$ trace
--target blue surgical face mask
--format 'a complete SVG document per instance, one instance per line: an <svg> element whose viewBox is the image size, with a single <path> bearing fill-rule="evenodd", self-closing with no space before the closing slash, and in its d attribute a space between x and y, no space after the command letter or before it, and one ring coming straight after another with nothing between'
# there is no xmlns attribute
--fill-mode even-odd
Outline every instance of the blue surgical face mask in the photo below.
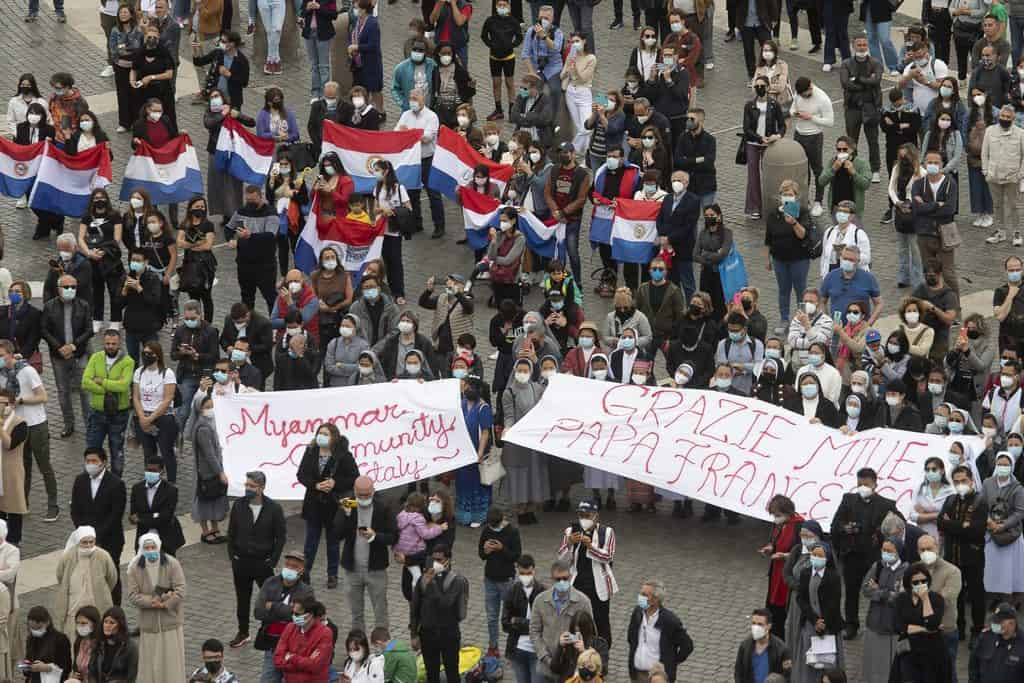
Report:
<svg viewBox="0 0 1024 683"><path fill-rule="evenodd" d="M997 635L1001 635L1003 630L1002 622L997 622L993 621L990 625L990 629L993 634Z"/></svg>
<svg viewBox="0 0 1024 683"><path fill-rule="evenodd" d="M622 337L619 342L619 347L628 350L635 348L636 341L633 337Z"/></svg>
<svg viewBox="0 0 1024 683"><path fill-rule="evenodd" d="M257 494L258 493L254 490L249 489L245 489L244 493L244 497L248 499L254 499Z"/></svg>
<svg viewBox="0 0 1024 683"><path fill-rule="evenodd" d="M228 375L225 371L217 370L212 373L212 377L215 382L222 384L228 382Z"/></svg>
<svg viewBox="0 0 1024 683"><path fill-rule="evenodd" d="M185 318L183 322L186 327L190 329L194 329L198 328L199 324L199 319L189 319Z"/></svg>
<svg viewBox="0 0 1024 683"><path fill-rule="evenodd" d="M318 447L325 448L330 445L330 436L323 434L317 434L315 439Z"/></svg>
<svg viewBox="0 0 1024 683"><path fill-rule="evenodd" d="M243 363L246 359L246 354L244 351L237 349L233 349L231 355L231 360L236 363Z"/></svg>
<svg viewBox="0 0 1024 683"><path fill-rule="evenodd" d="M994 471L996 476L1002 478L1007 478L1011 476L1012 472L1012 465L995 465Z"/></svg>
<svg viewBox="0 0 1024 683"><path fill-rule="evenodd" d="M881 560L883 564L890 565L895 564L899 558L897 554L888 552L881 552Z"/></svg>
<svg viewBox="0 0 1024 683"><path fill-rule="evenodd" d="M1022 446L1008 446L1007 451L1016 459L1021 455L1022 451Z"/></svg>
<svg viewBox="0 0 1024 683"><path fill-rule="evenodd" d="M644 610L648 609L649 605L649 601L648 597L640 593L637 597L637 606Z"/></svg>
<svg viewBox="0 0 1024 683"><path fill-rule="evenodd" d="M740 342L743 338L743 332L738 332L730 331L729 336L730 340L735 343Z"/></svg>
<svg viewBox="0 0 1024 683"><path fill-rule="evenodd" d="M824 568L827 564L827 558L812 556L810 559L811 566L815 569L820 569Z"/></svg>
<svg viewBox="0 0 1024 683"><path fill-rule="evenodd" d="M378 298L379 294L379 289L375 288L368 288L363 290L363 294L364 298L370 301L374 301Z"/></svg>
<svg viewBox="0 0 1024 683"><path fill-rule="evenodd" d="M925 480L929 483L939 483L942 479L942 473L938 471L925 471Z"/></svg>
<svg viewBox="0 0 1024 683"><path fill-rule="evenodd" d="M810 383L801 386L801 392L804 398L809 399L815 398L818 394L818 387L815 383Z"/></svg>
<svg viewBox="0 0 1024 683"><path fill-rule="evenodd" d="M860 416L861 410L860 406L855 405L847 405L847 415L850 417L856 418Z"/></svg>
<svg viewBox="0 0 1024 683"><path fill-rule="evenodd" d="M147 485L152 486L158 483L161 479L161 475L159 472L155 472L145 471L144 474L144 479Z"/></svg>
<svg viewBox="0 0 1024 683"><path fill-rule="evenodd" d="M457 379L461 379L465 378L468 374L468 370L461 368L457 368L452 370L452 376Z"/></svg>
<svg viewBox="0 0 1024 683"><path fill-rule="evenodd" d="M1008 281L1011 283L1020 283L1022 279L1022 275L1024 275L1024 271L1008 271L1007 274Z"/></svg>
<svg viewBox="0 0 1024 683"><path fill-rule="evenodd" d="M554 582L553 589L558 593L564 594L569 592L571 588L571 582L567 579L563 579Z"/></svg>
<svg viewBox="0 0 1024 683"><path fill-rule="evenodd" d="M130 261L130 270L134 273L141 273L145 267L143 262L135 261Z"/></svg>
<svg viewBox="0 0 1024 683"><path fill-rule="evenodd" d="M145 559L150 562L157 562L160 558L160 550L147 550L142 553Z"/></svg>
<svg viewBox="0 0 1024 683"><path fill-rule="evenodd" d="M577 340L581 348L588 349L593 348L594 344L594 338L587 336L582 336Z"/></svg>
<svg viewBox="0 0 1024 683"><path fill-rule="evenodd" d="M551 301L551 308L556 311L561 311L564 307L564 301Z"/></svg>
<svg viewBox="0 0 1024 683"><path fill-rule="evenodd" d="M306 614L302 614L294 615L293 613L292 619L293 623L297 626L301 628L305 625L307 616Z"/></svg>
<svg viewBox="0 0 1024 683"><path fill-rule="evenodd" d="M11 292L8 297L11 304L15 306L19 305L22 301L22 295L17 292Z"/></svg>
<svg viewBox="0 0 1024 683"><path fill-rule="evenodd" d="M816 353L809 353L807 359L809 364L816 367L822 365L824 361L824 357L820 354Z"/></svg>
<svg viewBox="0 0 1024 683"><path fill-rule="evenodd" d="M606 160L606 166L608 170L614 171L618 169L620 164L620 159L616 157L608 157Z"/></svg>
<svg viewBox="0 0 1024 683"><path fill-rule="evenodd" d="M291 582L297 581L299 577L299 571L292 569L286 567L281 570L281 574L282 578L286 581Z"/></svg>
<svg viewBox="0 0 1024 683"><path fill-rule="evenodd" d="M659 268L652 268L650 271L650 276L652 281L659 282L663 280L665 273L663 269Z"/></svg>
<svg viewBox="0 0 1024 683"><path fill-rule="evenodd" d="M959 434L963 433L964 429L964 423L960 422L950 421L948 424L949 431L953 434Z"/></svg>

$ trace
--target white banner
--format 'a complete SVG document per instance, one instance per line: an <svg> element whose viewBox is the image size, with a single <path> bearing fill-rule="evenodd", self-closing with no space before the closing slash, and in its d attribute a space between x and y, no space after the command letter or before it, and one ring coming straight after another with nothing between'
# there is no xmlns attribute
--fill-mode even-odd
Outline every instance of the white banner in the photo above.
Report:
<svg viewBox="0 0 1024 683"><path fill-rule="evenodd" d="M236 395L214 401L215 418L224 454L224 467L230 483L229 495L242 495L246 471L259 470L267 474L267 495L279 500L302 500L305 491L295 478L306 446L313 440L321 423L333 422L347 441L361 473L374 480L377 491L431 477L478 461L462 415L458 380L450 379L421 384L411 380L364 386Z"/></svg>
<svg viewBox="0 0 1024 683"><path fill-rule="evenodd" d="M539 404L504 434L503 440L699 499L753 517L770 520L765 506L775 493L791 497L799 513L828 527L843 494L855 490L857 469L869 466L878 473L878 493L895 500L904 516L911 511L915 490L922 483L924 460L933 455L945 461L952 438L890 429L873 429L848 436L789 411L755 399L703 390L612 384L560 374L553 377Z"/></svg>

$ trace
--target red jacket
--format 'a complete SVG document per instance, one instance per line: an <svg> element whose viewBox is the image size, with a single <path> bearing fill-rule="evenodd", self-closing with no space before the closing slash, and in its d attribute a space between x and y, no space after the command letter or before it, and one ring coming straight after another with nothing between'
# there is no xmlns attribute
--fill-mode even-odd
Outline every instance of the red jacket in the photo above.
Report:
<svg viewBox="0 0 1024 683"><path fill-rule="evenodd" d="M316 294L313 288L308 282L304 282L295 302L295 308L301 311L309 305L312 299L316 298ZM319 310L302 326L312 339L314 349L319 351ZM279 293L275 305L275 314L283 320L292 306ZM276 330L275 341L280 342L285 333L285 327Z"/></svg>
<svg viewBox="0 0 1024 683"><path fill-rule="evenodd" d="M796 512L782 525L773 524L771 534L772 553L788 553L794 544L799 542L799 528L804 519L800 514ZM769 587L768 604L772 606L787 606L789 588L785 581L783 573L786 557L771 561L769 575Z"/></svg>
<svg viewBox="0 0 1024 683"><path fill-rule="evenodd" d="M331 629L319 620L315 620L312 626L305 633L293 623L288 624L281 636L274 651L274 665L283 675L285 683L327 683L333 652L333 635Z"/></svg>
<svg viewBox="0 0 1024 683"><path fill-rule="evenodd" d="M582 348L578 346L570 350L565 356L560 367L562 372L580 377L586 377L587 365ZM593 353L604 353L599 345L596 343L593 349Z"/></svg>

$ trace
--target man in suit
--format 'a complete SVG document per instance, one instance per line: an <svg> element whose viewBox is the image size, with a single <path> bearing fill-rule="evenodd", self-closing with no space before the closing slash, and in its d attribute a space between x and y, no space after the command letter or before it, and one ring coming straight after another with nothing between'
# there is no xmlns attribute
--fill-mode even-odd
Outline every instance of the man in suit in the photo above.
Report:
<svg viewBox="0 0 1024 683"><path fill-rule="evenodd" d="M921 561L918 545L918 540L928 534L917 525L908 525L898 512L893 511L886 515L880 527L882 539L896 538L904 545L901 554L901 559L908 564L913 564Z"/></svg>
<svg viewBox="0 0 1024 683"><path fill-rule="evenodd" d="M687 191L690 177L686 171L678 170L671 175L671 191L663 200L656 224L662 248L669 247L674 252L672 272L669 279L681 286L688 301L694 295L696 288L693 266L693 252L697 236L697 220L701 213L701 204L700 197L694 193Z"/></svg>
<svg viewBox="0 0 1024 683"><path fill-rule="evenodd" d="M225 319L220 336L220 346L237 365L241 363L234 351L234 344L240 338L248 339L248 348L246 362L250 363L260 371L263 383L256 387L263 391L263 384L273 372L273 332L270 320L252 310L244 303L238 302L231 307L229 314Z"/></svg>
<svg viewBox="0 0 1024 683"><path fill-rule="evenodd" d="M864 576L873 563L879 560L882 537L882 524L888 514L896 512L895 501L876 494L877 474L872 468L862 468L857 473L857 492L844 494L831 524L831 536L835 555L841 563L843 580L845 587L845 640L855 639L859 626L859 598Z"/></svg>
<svg viewBox="0 0 1024 683"><path fill-rule="evenodd" d="M352 629L367 630L364 619L364 593L368 593L374 610L375 627L388 627L387 589L387 570L390 554L389 547L397 541L397 530L394 514L381 498L375 495L373 481L367 477L361 476L355 480L354 488L356 508L349 507L351 499L343 499L340 503L341 509L336 520L338 538L344 542L341 560L347 579L352 620Z"/></svg>
<svg viewBox="0 0 1024 683"><path fill-rule="evenodd" d="M112 592L114 604L121 605L121 587L119 564L124 542L124 532L122 520L127 501L126 488L122 480L108 468L108 455L102 447L85 448L84 457L84 471L75 478L72 489L70 508L71 519L75 527L92 526L96 531L96 544L110 554L118 571L118 581Z"/></svg>
<svg viewBox="0 0 1024 683"><path fill-rule="evenodd" d="M162 550L173 556L185 542L183 532L176 515L178 496L178 488L162 477L164 466L162 458L154 457L145 463L144 480L132 486L130 499L129 520L137 526L136 540L144 534L153 531L159 534L162 541Z"/></svg>

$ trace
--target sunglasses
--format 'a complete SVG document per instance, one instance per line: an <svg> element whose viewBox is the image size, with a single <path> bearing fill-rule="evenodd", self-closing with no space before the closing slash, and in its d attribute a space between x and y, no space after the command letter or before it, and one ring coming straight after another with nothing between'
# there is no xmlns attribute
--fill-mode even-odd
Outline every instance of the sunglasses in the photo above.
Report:
<svg viewBox="0 0 1024 683"><path fill-rule="evenodd" d="M652 141L656 139L655 138L654 136L643 136L642 140L648 140Z"/></svg>

